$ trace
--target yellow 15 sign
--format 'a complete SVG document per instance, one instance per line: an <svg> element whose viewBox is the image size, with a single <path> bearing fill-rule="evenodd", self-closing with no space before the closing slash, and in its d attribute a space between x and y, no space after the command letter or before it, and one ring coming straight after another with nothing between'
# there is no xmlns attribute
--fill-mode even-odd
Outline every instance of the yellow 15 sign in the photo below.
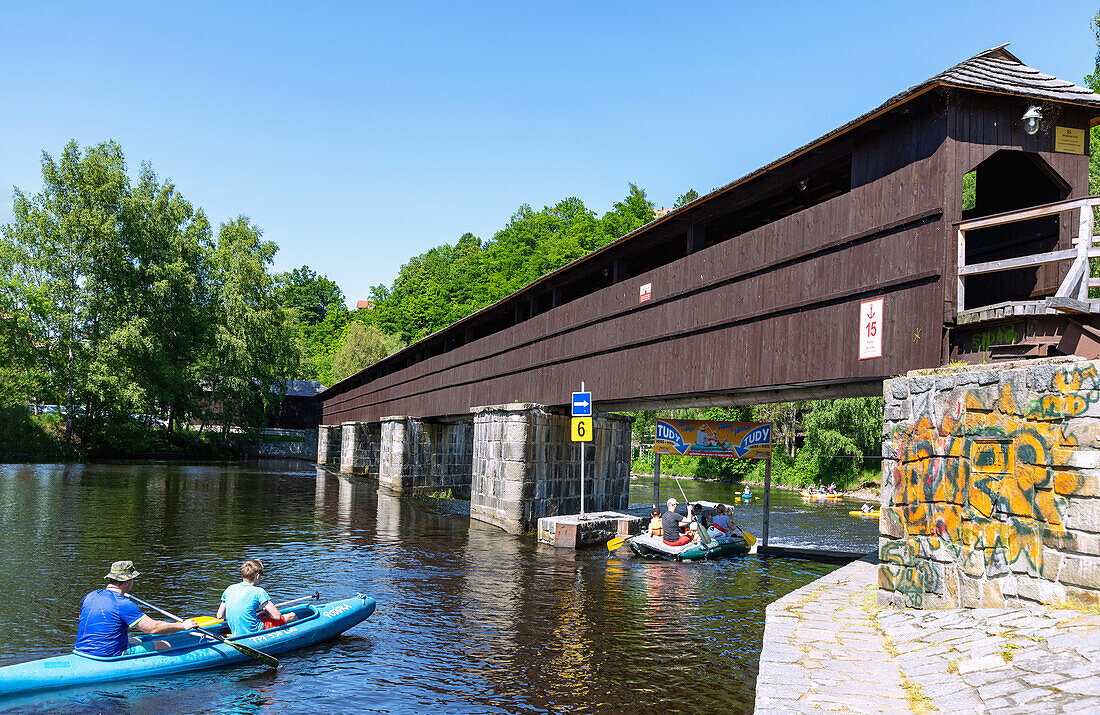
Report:
<svg viewBox="0 0 1100 715"><path fill-rule="evenodd" d="M592 421L592 417L573 417L571 421L571 439L575 442L587 442L593 440L592 434L593 430Z"/></svg>

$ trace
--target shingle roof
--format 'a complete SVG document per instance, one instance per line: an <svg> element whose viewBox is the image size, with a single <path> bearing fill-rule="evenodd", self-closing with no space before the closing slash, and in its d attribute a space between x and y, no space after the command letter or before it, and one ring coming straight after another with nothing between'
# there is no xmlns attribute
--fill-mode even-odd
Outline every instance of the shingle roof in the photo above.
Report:
<svg viewBox="0 0 1100 715"><path fill-rule="evenodd" d="M287 389L286 397L311 397L321 393L327 388L320 381L303 380L285 380ZM272 386L272 391L277 392L278 386Z"/></svg>
<svg viewBox="0 0 1100 715"><path fill-rule="evenodd" d="M1006 49L1007 43L978 54L933 77L891 100L887 104L928 86L941 84L977 90L1039 98L1051 101L1100 107L1100 96L1088 88L1041 72L1024 64Z"/></svg>

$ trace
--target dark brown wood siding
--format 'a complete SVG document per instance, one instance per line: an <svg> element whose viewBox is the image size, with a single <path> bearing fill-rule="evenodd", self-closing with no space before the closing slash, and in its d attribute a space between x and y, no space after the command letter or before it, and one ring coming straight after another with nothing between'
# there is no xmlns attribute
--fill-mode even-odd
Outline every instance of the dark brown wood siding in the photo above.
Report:
<svg viewBox="0 0 1100 715"><path fill-rule="evenodd" d="M1087 158L1060 154L1018 131L1019 100L980 93L937 90L884 114L796 160L699 204L679 222L660 223L598 257L553 276L554 286L537 285L539 310L555 296L581 296L530 317L533 295L519 294L476 317L423 342L428 353L417 347L388 360L398 366L386 375L381 365L325 392L324 422L375 421L386 415L442 416L466 413L472 406L516 402L564 405L583 380L601 407L691 395L736 396L750 391L878 381L914 368L937 366L946 359L945 318L953 319L955 234L952 222L960 219L961 175L1003 146L1038 153L1073 189L1073 197L1087 192ZM858 360L859 301L885 298L884 357ZM1087 123L1089 114L1066 107L1063 120ZM639 287L652 282L651 301L639 304ZM518 320L514 325L469 341L472 335ZM432 355L405 368L408 356L419 353ZM779 216L791 204L795 213L768 221L769 211ZM652 256L660 256L664 264L651 266Z"/></svg>

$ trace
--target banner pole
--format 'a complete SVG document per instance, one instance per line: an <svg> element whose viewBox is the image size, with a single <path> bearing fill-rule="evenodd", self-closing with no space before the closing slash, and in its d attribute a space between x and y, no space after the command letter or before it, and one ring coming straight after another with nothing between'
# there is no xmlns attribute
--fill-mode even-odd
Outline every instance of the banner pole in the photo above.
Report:
<svg viewBox="0 0 1100 715"><path fill-rule="evenodd" d="M654 468L653 491L653 508L657 510L660 499L659 492L660 466L660 454L655 451L654 454Z"/></svg>
<svg viewBox="0 0 1100 715"><path fill-rule="evenodd" d="M770 478L772 458L770 451L765 463L764 496L764 511L762 533L762 546L766 548L768 544L770 511Z"/></svg>

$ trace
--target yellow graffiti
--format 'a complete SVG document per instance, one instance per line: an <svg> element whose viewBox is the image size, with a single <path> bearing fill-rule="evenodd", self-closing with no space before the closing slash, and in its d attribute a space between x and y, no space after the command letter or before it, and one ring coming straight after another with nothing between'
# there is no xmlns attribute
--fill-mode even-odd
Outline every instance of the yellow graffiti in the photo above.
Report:
<svg viewBox="0 0 1100 715"><path fill-rule="evenodd" d="M891 435L893 458L897 460L886 485L887 499L885 518L903 538L884 544L881 553L880 584L902 593L917 607L924 593L940 592L943 584L935 572L921 567L922 549L949 548L959 559L977 559L985 569L1021 563L1033 576L1042 573L1043 537L1065 537L1063 517L1068 498L1082 486L1082 477L1069 465L1077 439L1063 430L1062 419L1083 414L1100 398L1100 378L1092 365L1083 369L1067 369L1053 375L1052 391L1026 404L1006 385L992 404L968 393L958 408L936 422L930 414L921 415L905 429Z"/></svg>

